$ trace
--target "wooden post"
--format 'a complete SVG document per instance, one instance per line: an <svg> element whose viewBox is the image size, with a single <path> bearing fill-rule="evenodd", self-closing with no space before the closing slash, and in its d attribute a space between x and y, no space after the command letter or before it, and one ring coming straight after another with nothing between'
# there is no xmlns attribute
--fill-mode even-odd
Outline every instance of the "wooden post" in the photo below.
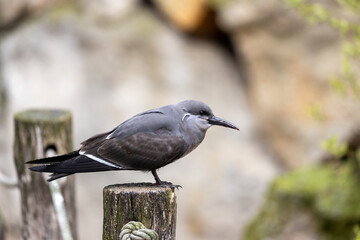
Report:
<svg viewBox="0 0 360 240"><path fill-rule="evenodd" d="M0 240L5 240L5 235L6 227L5 222L2 215L1 210L0 212Z"/></svg>
<svg viewBox="0 0 360 240"><path fill-rule="evenodd" d="M74 179L70 177L50 185L45 179L42 173L30 171L24 163L31 160L45 157L45 153L49 148L55 150L57 154L63 154L72 150L72 137L71 116L70 112L54 110L29 110L15 114L15 139L14 150L15 162L18 178L21 196L22 222L22 239L33 240L43 239L62 240L65 231L76 240L76 219L74 185ZM60 201L54 201L55 197L51 194L56 194L56 186L60 189L57 194L62 193L63 199L60 194ZM65 227L70 227L70 231Z"/></svg>
<svg viewBox="0 0 360 240"><path fill-rule="evenodd" d="M142 183L137 184L131 184L111 185L104 188L103 193L104 218L103 225L103 240L114 240L118 239L122 227L130 221L137 221L142 222L145 226L147 228L155 230L158 234L160 240L175 240L176 222L176 214L177 208L175 191L174 188L157 186L152 184Z"/></svg>

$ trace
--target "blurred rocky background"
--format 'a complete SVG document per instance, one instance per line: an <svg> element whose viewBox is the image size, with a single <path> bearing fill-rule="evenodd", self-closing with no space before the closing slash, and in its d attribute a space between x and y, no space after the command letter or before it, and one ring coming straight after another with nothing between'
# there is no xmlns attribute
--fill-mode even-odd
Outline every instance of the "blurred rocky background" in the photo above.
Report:
<svg viewBox="0 0 360 240"><path fill-rule="evenodd" d="M360 152L360 96L358 58L360 54L359 6L351 0L330 1L276 0L133 0L126 1L107 0L0 0L0 173L15 179L12 148L13 142L13 114L27 108L58 108L71 110L73 114L74 138L74 149L78 148L81 141L99 132L107 131L138 112L187 99L197 99L208 103L216 114L236 124L242 131L237 132L214 128L209 131L203 144L189 156L158 171L161 178L183 186L177 193L178 203L177 239L352 239L360 218L359 168ZM79 239L102 239L102 188L108 184L143 181L153 181L151 174L138 172L76 174ZM6 239L20 239L20 203L17 189L0 185L0 222L6 221Z"/></svg>

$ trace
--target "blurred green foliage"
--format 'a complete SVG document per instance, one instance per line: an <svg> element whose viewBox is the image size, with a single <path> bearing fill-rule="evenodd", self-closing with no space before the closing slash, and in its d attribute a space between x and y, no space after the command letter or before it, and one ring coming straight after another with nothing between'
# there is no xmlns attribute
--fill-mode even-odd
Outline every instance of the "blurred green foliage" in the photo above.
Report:
<svg viewBox="0 0 360 240"><path fill-rule="evenodd" d="M359 73L360 60L360 0L337 0L336 3L338 6L330 8L325 6L325 4L316 3L310 0L283 0L287 5L295 9L305 17L311 24L326 24L336 30L342 38L342 45L341 49L342 53L342 72L333 76L329 79L330 86L338 93L345 96L352 96L358 101L360 101L360 71ZM340 158L348 154L349 149L346 143L340 143L337 136L334 136L329 139L322 142L321 147L328 152L337 158ZM325 120L325 116L322 112L320 104L314 104L309 107L309 114L316 120L321 122ZM356 150L356 151L359 156L355 158L360 161L360 149ZM334 5L334 1L332 3L328 5Z"/></svg>
<svg viewBox="0 0 360 240"><path fill-rule="evenodd" d="M229 4L233 2L233 0L207 0L207 1L211 7L216 8L214 9L219 9L227 7Z"/></svg>
<svg viewBox="0 0 360 240"><path fill-rule="evenodd" d="M359 225L357 225L354 227L354 231L356 236L355 240L360 240L360 229Z"/></svg>
<svg viewBox="0 0 360 240"><path fill-rule="evenodd" d="M335 135L330 138L331 139L325 140L321 143L321 146L324 150L333 155L337 158L341 158L341 157L345 156L348 150L348 145L345 143L340 143L338 139L338 136Z"/></svg>
<svg viewBox="0 0 360 240"><path fill-rule="evenodd" d="M308 114L314 119L320 122L324 122L326 120L326 116L323 111L320 104L316 103L312 104L308 107Z"/></svg>
<svg viewBox="0 0 360 240"><path fill-rule="evenodd" d="M315 232L324 239L331 240L346 240L351 239L360 240L360 147L341 141L336 134L322 142L320 147L337 159L345 159L339 164L322 164L295 170L276 179L271 187L264 205L260 213L248 227L246 233L246 240L275 239L284 232L285 226L303 213L309 217L309 221ZM334 1L328 0L328 6L325 1L319 2L312 0L283 0L286 4L300 13L312 24L325 24L337 31L342 41L341 49L342 59L341 72L333 75L329 80L330 86L338 93L345 97L350 97L360 102L360 24L360 0L340 0ZM308 107L308 114L320 122L326 121L326 117L323 112L321 104L315 103Z"/></svg>
<svg viewBox="0 0 360 240"><path fill-rule="evenodd" d="M317 233L321 239L332 240L347 240L352 239L360 233L358 229L354 229L360 222L360 203L359 179L357 175L353 174L356 163L353 161L349 161L339 166L335 164L308 166L283 175L278 178L274 181L268 194L266 202L259 214L247 228L246 235L246 240L277 239L281 237L290 222L289 219L295 219L306 214L309 218L311 225L304 225L303 228Z"/></svg>
<svg viewBox="0 0 360 240"><path fill-rule="evenodd" d="M339 34L342 38L343 43L342 46L342 74L334 75L330 80L330 84L336 92L343 94L350 94L358 100L360 100L360 87L358 74L355 66L359 66L360 60L360 2L357 0L337 0L337 2L341 11L333 11L321 4L312 2L308 0L284 0L286 4L300 12L307 20L313 24L317 24L321 23L326 24L338 31ZM338 16L338 12L346 12L348 16ZM350 17L352 21L348 20Z"/></svg>

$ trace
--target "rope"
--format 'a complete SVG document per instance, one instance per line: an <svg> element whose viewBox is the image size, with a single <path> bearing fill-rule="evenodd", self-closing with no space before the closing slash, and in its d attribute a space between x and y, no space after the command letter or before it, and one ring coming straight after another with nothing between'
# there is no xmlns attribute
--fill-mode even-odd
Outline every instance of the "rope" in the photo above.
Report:
<svg viewBox="0 0 360 240"><path fill-rule="evenodd" d="M122 228L120 233L119 240L159 240L158 234L154 230L148 229L140 222L130 221L129 223L125 224Z"/></svg>
<svg viewBox="0 0 360 240"><path fill-rule="evenodd" d="M73 239L69 222L65 206L65 202L64 197L61 190L61 180L57 180L49 183L49 186L55 210L55 211L59 226L61 235L63 240L73 240ZM56 151L52 149L48 149L45 153L46 157L51 157L56 155ZM44 174L42 175L45 179L49 176Z"/></svg>

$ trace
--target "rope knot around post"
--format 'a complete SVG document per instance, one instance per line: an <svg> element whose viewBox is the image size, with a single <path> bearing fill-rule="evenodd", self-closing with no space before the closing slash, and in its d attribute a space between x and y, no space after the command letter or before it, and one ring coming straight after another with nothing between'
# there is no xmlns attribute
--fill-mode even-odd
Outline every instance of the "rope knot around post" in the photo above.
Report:
<svg viewBox="0 0 360 240"><path fill-rule="evenodd" d="M119 240L157 240L159 239L158 235L155 230L147 229L141 222L131 221L130 221L122 227L119 238Z"/></svg>

